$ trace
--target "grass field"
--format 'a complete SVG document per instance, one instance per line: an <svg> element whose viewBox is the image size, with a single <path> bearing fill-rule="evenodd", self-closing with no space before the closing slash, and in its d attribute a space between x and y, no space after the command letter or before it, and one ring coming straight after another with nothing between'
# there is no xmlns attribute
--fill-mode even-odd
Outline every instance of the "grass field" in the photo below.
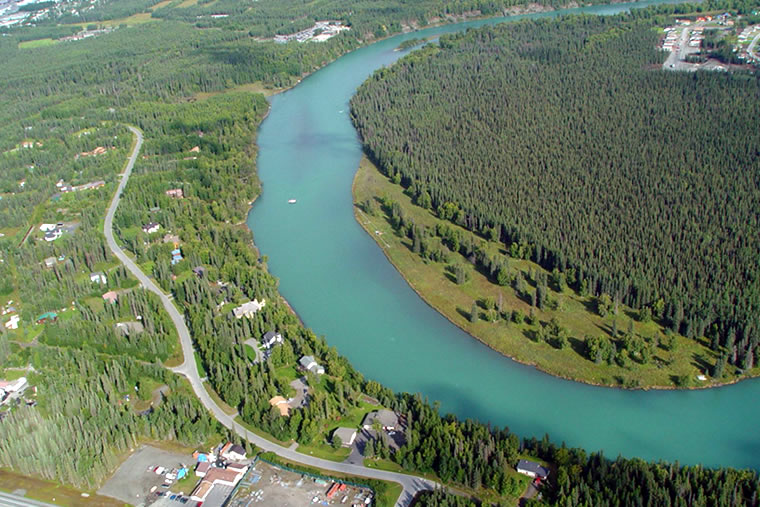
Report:
<svg viewBox="0 0 760 507"><path fill-rule="evenodd" d="M18 490L25 490L27 497L41 501L54 503L61 506L106 507L120 507L124 504L118 500L103 496L97 495L90 491L87 497L82 497L82 492L73 488L50 481L21 475L4 469L0 469L0 491L11 492Z"/></svg>
<svg viewBox="0 0 760 507"><path fill-rule="evenodd" d="M660 341L667 341L665 330L656 322L641 323L636 320L637 312L621 305L616 316L613 311L603 319L595 312L593 298L583 297L569 288L561 293L550 290L550 298L560 303L557 310L535 310L539 321L545 323L554 318L570 332L569 345L562 350L534 339L537 328L526 323L518 324L501 319L495 322L488 322L480 318L472 324L469 317L473 303L489 296L497 302L501 296L504 309L519 310L528 316L532 305L519 297L514 289L496 285L458 254L450 255L469 272L469 281L461 285L455 283L445 264L426 261L413 252L411 239L400 237L393 229L383 211L369 217L358 205L354 207L356 219L375 240L389 259L421 297L459 327L494 349L521 362L534 365L551 374L575 380L601 385L647 388L651 387L672 388L678 382L693 387L703 387L718 384L716 380L699 381L695 378L716 362L716 354L708 348L706 340L697 341L674 335L675 345L670 351L664 346L655 346ZM635 333L653 345L654 357L645 365L630 359L625 367L608 363L596 364L585 357L584 336L609 336L616 322L619 332L625 332L631 324ZM364 157L354 180L354 202L361 203L368 199L388 197L400 204L406 215L417 224L433 228L442 221L431 212L413 204L400 185L393 184ZM545 271L539 266L529 261L509 258L511 272ZM477 237L490 253L504 252L503 245ZM720 382L729 382L736 379L726 376ZM749 373L757 376L760 370L756 368ZM461 228L463 234L473 234Z"/></svg>
<svg viewBox="0 0 760 507"><path fill-rule="evenodd" d="M44 38L35 40L21 42L17 45L19 49L29 49L33 48L44 47L54 45L59 43L60 41L49 38Z"/></svg>

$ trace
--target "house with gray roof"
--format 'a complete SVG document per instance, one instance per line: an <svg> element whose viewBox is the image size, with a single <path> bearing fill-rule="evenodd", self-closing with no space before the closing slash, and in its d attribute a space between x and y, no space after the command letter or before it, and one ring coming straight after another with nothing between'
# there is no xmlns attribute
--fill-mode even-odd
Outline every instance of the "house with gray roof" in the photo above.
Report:
<svg viewBox="0 0 760 507"><path fill-rule="evenodd" d="M320 375L325 373L324 367L318 364L313 356L303 356L299 361L300 366L305 370L311 372L315 374Z"/></svg>
<svg viewBox="0 0 760 507"><path fill-rule="evenodd" d="M399 419L397 414L391 410L381 409L380 410L374 411L366 415L362 423L362 427L367 430L372 430L376 422L378 422L382 429L386 431L392 431L399 428Z"/></svg>
<svg viewBox="0 0 760 507"><path fill-rule="evenodd" d="M335 442L336 438L340 440L341 446L345 447L349 447L353 444L355 439L357 435L357 430L354 428L340 427L335 429L332 435L333 442Z"/></svg>
<svg viewBox="0 0 760 507"><path fill-rule="evenodd" d="M521 474L526 475L533 478L538 478L542 480L546 479L549 474L549 470L545 467L538 463L528 460L522 459L517 463L516 471Z"/></svg>

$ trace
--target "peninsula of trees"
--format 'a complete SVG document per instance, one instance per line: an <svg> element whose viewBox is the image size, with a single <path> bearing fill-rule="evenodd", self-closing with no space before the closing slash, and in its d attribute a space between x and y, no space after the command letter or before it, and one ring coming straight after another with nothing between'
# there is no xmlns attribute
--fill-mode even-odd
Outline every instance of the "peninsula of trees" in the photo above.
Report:
<svg viewBox="0 0 760 507"><path fill-rule="evenodd" d="M702 368L719 380L727 373L751 371L757 363L760 339L757 251L760 247L758 234L760 139L756 119L759 112L757 75L749 73L678 73L658 71L664 57L657 49L656 17L650 12L610 17L575 17L559 21L538 20L483 28L441 38L439 45L424 47L390 68L377 71L352 100L352 115L369 157L420 206L448 224L435 228L419 227L407 220L400 232L425 249L427 261L446 262L446 253L461 253L496 285L513 287L538 310L551 303L548 287L561 293L567 288L589 301L591 310L603 314L621 304L631 308L638 321L654 320L670 332L707 345L715 355ZM548 321L540 330L560 345L569 338L584 341L588 356L606 359L611 345L638 361L644 359L636 342L622 343L617 328L600 337L570 336ZM476 244L461 243L455 225L499 244L504 254L492 255ZM522 259L533 261L549 273L525 281L516 267ZM405 220L398 210L387 209L398 225Z"/></svg>

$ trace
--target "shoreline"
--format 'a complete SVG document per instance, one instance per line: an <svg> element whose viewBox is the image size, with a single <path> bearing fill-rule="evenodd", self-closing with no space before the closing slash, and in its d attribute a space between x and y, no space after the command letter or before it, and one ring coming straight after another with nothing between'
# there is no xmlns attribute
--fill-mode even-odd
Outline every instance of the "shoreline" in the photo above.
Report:
<svg viewBox="0 0 760 507"><path fill-rule="evenodd" d="M361 211L358 207L356 199L356 188L359 172L358 167L351 185L353 211L354 219L366 234L372 238L388 261L411 289L418 295L423 302L436 312L465 333L471 338L476 340L498 354L520 364L534 368L538 371L556 378L592 386L613 389L620 389L628 391L687 391L713 389L733 385L744 380L748 380L759 377L755 375L745 375L722 382L715 382L708 385L680 387L665 385L656 385L629 387L623 385L607 384L586 380L559 373L553 372L529 360L521 359L497 349L491 344L470 332L430 302L427 298L399 267L380 240L380 236L375 235L360 218ZM364 152L361 159L366 159Z"/></svg>

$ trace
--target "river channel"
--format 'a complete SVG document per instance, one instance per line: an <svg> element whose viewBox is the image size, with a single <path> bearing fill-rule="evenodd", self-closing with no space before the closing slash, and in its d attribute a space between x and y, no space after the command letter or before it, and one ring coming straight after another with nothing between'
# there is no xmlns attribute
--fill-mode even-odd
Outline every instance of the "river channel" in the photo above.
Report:
<svg viewBox="0 0 760 507"><path fill-rule="evenodd" d="M726 387L697 391L630 391L595 387L556 378L515 362L483 346L425 304L406 283L353 218L351 184L361 156L361 146L348 114L348 103L356 88L376 69L392 63L405 53L393 50L405 39L440 35L486 24L529 17L544 17L567 13L613 14L632 8L664 2L640 2L460 23L393 37L349 53L307 78L291 90L271 98L271 112L260 128L258 170L264 189L247 219L258 247L268 258L269 268L280 280L280 291L307 325L324 336L365 375L399 391L418 392L432 401L440 401L442 411L510 428L520 436L551 436L552 440L592 451L603 450L608 457L623 456L713 466L760 467L760 380L750 380Z"/></svg>

